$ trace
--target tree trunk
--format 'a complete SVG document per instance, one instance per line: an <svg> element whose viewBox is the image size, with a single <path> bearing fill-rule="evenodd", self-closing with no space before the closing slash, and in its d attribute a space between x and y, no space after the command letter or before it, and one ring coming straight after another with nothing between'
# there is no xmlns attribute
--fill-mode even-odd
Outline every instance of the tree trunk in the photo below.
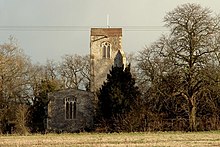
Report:
<svg viewBox="0 0 220 147"><path fill-rule="evenodd" d="M189 119L189 127L190 131L197 131L196 118L196 110L197 112L196 107L196 96L194 96L198 93L194 93L193 96L189 97L185 94L183 92L182 95L187 101L188 103L188 107L189 113L188 111Z"/></svg>
<svg viewBox="0 0 220 147"><path fill-rule="evenodd" d="M196 120L196 106L192 106L189 110L189 121L190 131L197 131Z"/></svg>
<svg viewBox="0 0 220 147"><path fill-rule="evenodd" d="M197 131L196 118L196 100L194 96L192 96L190 101L189 102L189 123L190 131Z"/></svg>

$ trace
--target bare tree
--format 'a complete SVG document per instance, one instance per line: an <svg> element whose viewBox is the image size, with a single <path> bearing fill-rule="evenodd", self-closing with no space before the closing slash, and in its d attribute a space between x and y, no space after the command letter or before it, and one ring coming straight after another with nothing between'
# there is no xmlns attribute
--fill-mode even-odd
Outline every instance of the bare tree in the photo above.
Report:
<svg viewBox="0 0 220 147"><path fill-rule="evenodd" d="M170 27L172 32L169 38L164 40L166 44L165 45L168 52L167 52L172 58L174 63L181 68L184 73L183 85L182 90L179 91L183 97L187 100L188 104L189 118L190 130L196 130L196 104L199 99L198 95L202 92L204 86L203 83L204 78L200 71L208 64L211 59L212 54L219 51L219 47L216 43L218 42L216 38L219 32L219 18L211 17L211 11L208 9L195 4L186 4L179 7L168 13L165 19L166 26Z"/></svg>
<svg viewBox="0 0 220 147"><path fill-rule="evenodd" d="M153 50L144 50L144 54L139 56L141 61L139 67L142 69L150 68L147 70L142 70L148 72L145 75L152 80L154 79L156 75L164 75L162 74L170 75L170 73L175 73L177 79L178 75L180 80L180 81L175 84L177 88L173 89L171 93L168 94L172 97L181 97L185 99L187 103L187 111L189 119L189 129L193 131L197 130L196 116L197 112L197 105L201 95L207 87L206 88L207 81L211 81L210 76L204 72L213 61L213 56L219 53L220 46L219 45L219 18L211 16L211 12L208 8L203 8L199 5L195 4L186 4L179 6L175 9L167 14L164 19L165 25L172 30L170 34L166 36L162 36L161 39L152 46ZM159 62L158 66L154 66ZM152 52L156 53L155 56ZM146 53L148 54L145 58Z"/></svg>
<svg viewBox="0 0 220 147"><path fill-rule="evenodd" d="M0 122L3 124L7 122L14 121L15 117L15 111L17 104L21 103L25 103L29 97L30 92L29 85L30 85L28 76L30 64L30 62L28 58L22 51L17 44L15 39L12 36L9 40L9 43L5 43L1 45L0 46L0 100L1 104L0 111Z"/></svg>
<svg viewBox="0 0 220 147"><path fill-rule="evenodd" d="M90 70L89 57L87 56L71 55L67 55L63 57L63 61L60 64L59 71L62 79L66 88L86 89L88 88L90 81Z"/></svg>

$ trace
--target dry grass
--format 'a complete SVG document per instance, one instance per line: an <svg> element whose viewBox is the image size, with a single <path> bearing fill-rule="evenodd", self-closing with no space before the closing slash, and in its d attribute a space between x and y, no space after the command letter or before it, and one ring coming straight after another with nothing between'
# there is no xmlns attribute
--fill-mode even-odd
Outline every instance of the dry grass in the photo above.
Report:
<svg viewBox="0 0 220 147"><path fill-rule="evenodd" d="M90 133L68 134L54 134L40 135L20 136L12 135L6 136L4 135L0 136L0 146L3 147L15 146L18 147L26 147L35 146L39 147L46 146L52 147L53 146L95 146L93 147L102 146L196 146L200 147L203 146L220 146L220 131L215 131L213 132L199 132L193 133L171 132L166 132L148 133L150 132L142 133L113 133L109 134L99 133Z"/></svg>

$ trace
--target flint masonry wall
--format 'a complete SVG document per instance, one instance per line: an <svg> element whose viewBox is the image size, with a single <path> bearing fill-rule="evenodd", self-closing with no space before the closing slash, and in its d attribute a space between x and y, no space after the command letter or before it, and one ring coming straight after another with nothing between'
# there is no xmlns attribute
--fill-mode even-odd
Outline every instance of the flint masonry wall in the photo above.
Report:
<svg viewBox="0 0 220 147"><path fill-rule="evenodd" d="M49 131L58 132L62 131L67 132L75 132L81 130L88 129L92 128L93 124L94 107L93 100L94 97L92 93L86 91L74 89L65 89L67 90L56 91L58 92L49 93L48 97L50 101L48 105L48 109L47 130ZM68 97L75 97L76 99L76 118L74 119L66 119L65 114L65 107L66 109L65 102L65 98L67 98Z"/></svg>

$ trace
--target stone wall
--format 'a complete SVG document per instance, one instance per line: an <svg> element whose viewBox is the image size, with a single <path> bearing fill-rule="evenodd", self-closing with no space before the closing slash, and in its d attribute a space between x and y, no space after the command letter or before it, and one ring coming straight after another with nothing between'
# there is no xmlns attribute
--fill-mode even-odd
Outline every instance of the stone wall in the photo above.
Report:
<svg viewBox="0 0 220 147"><path fill-rule="evenodd" d="M94 92L100 88L103 83L106 79L109 72L109 71L114 64L114 59L119 50L122 53L123 57L123 61L125 65L126 63L126 59L124 53L122 49L122 29L120 28L92 28L91 30L90 43L90 52L91 72L91 91ZM111 54L110 58L103 58L102 53L103 53L102 50L103 49L101 45L103 42L107 42L111 44Z"/></svg>
<svg viewBox="0 0 220 147"><path fill-rule="evenodd" d="M65 89L67 90L56 91L58 92L49 93L48 97L49 97L50 101L48 105L48 110L47 129L48 131L59 132L75 132L80 131L86 129L92 129L93 125L93 121L94 109L93 99L94 97L92 93L86 91L73 89ZM68 97L75 97L76 99L76 118L74 119L66 119L65 114L65 98L67 98Z"/></svg>

